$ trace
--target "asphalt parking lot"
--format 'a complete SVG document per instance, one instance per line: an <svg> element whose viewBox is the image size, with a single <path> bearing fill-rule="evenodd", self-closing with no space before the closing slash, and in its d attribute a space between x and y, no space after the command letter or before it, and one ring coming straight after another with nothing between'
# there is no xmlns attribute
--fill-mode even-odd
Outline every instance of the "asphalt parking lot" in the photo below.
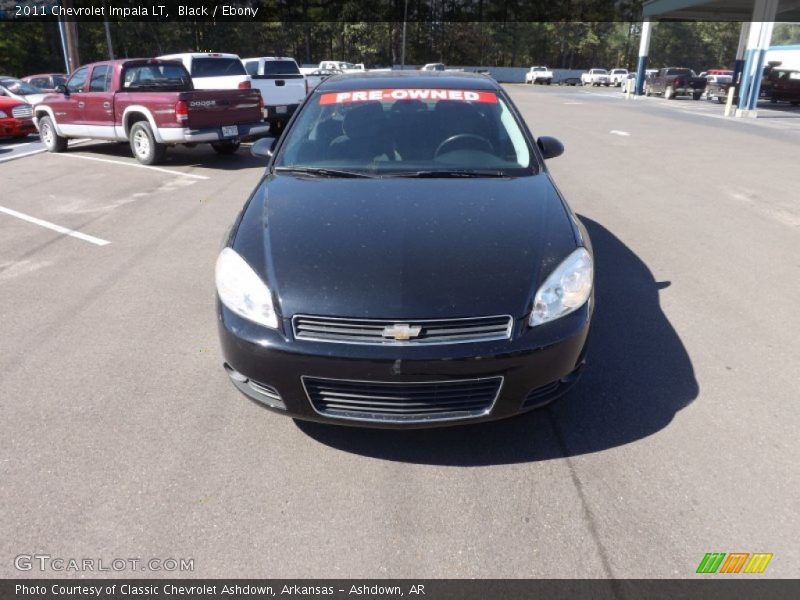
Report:
<svg viewBox="0 0 800 600"><path fill-rule="evenodd" d="M549 408L505 422L442 430L402 432L359 430L298 423L261 409L235 392L221 368L214 311L213 265L225 233L260 176L263 166L243 148L233 157L216 156L208 147L173 150L159 168L138 166L125 144L84 142L63 155L33 154L3 161L23 149L0 141L0 502L0 577L57 576L64 573L18 572L14 556L40 553L67 558L194 558L194 577L691 577L706 552L769 552L775 555L763 577L800 576L798 368L798 280L800 110L756 122L724 120L718 104L653 99L625 100L617 90L510 86L510 92L534 133L562 139L567 152L550 163L557 184L590 230L597 259L597 306L587 371L572 395Z"/></svg>

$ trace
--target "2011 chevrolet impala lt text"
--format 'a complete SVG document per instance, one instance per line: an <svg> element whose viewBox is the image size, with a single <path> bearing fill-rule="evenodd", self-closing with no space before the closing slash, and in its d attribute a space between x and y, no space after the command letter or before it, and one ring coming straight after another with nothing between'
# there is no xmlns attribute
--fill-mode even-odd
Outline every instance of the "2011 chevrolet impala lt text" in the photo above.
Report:
<svg viewBox="0 0 800 600"><path fill-rule="evenodd" d="M268 158L267 171L237 219L216 264L217 316L226 371L234 385L249 398L292 417L333 423L381 427L422 427L500 419L542 406L564 393L575 381L583 365L593 306L593 258L589 236L554 184L543 160L560 155L564 147L552 137L534 139L503 89L491 79L467 73L372 73L336 76L321 83L300 108L279 140L261 139L252 152Z"/></svg>

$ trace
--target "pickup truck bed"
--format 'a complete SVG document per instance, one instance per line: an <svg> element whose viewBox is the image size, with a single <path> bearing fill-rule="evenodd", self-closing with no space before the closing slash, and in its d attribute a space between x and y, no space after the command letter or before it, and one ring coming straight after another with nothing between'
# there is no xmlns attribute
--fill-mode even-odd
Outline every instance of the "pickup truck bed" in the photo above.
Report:
<svg viewBox="0 0 800 600"><path fill-rule="evenodd" d="M163 159L167 145L209 142L217 152L228 154L237 150L241 139L266 134L269 126L261 120L262 106L258 90L194 90L188 72L179 62L154 59L135 59L96 63L79 68L71 77L63 91L48 96L34 107L35 121L47 149L52 152L64 151L70 138L78 137L122 141L129 141L134 155L142 164L155 164Z"/></svg>

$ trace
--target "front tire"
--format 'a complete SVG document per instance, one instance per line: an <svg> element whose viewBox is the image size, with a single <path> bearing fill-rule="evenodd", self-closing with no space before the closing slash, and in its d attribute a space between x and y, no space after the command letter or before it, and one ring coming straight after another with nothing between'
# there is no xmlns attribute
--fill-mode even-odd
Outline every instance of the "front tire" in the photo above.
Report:
<svg viewBox="0 0 800 600"><path fill-rule="evenodd" d="M163 162L166 152L166 145L156 141L151 128L147 121L139 121L134 124L129 133L129 140L131 149L134 156L141 164L148 165L153 165Z"/></svg>
<svg viewBox="0 0 800 600"><path fill-rule="evenodd" d="M240 146L240 141L224 141L222 142L212 142L211 145L214 150L219 154L224 155L230 155L236 153Z"/></svg>
<svg viewBox="0 0 800 600"><path fill-rule="evenodd" d="M702 92L694 92L693 96L693 100L697 101L701 99L702 95Z"/></svg>
<svg viewBox="0 0 800 600"><path fill-rule="evenodd" d="M58 153L63 152L67 149L68 143L67 139L57 134L54 124L49 116L45 116L40 119L39 126L40 137L46 148L49 152Z"/></svg>

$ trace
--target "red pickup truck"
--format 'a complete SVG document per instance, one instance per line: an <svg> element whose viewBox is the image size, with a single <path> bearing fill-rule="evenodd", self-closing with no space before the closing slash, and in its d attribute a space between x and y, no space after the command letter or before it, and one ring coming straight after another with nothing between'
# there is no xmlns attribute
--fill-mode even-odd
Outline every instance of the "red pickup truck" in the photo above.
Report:
<svg viewBox="0 0 800 600"><path fill-rule="evenodd" d="M127 59L94 63L77 69L58 93L48 95L34 107L34 118L42 140L48 150L54 152L65 151L69 138L91 138L129 142L134 155L142 164L153 165L163 160L167 146L209 142L218 153L229 154L237 151L241 139L268 133L269 125L263 121L263 101L259 90L194 90L191 77L181 62L155 59Z"/></svg>

